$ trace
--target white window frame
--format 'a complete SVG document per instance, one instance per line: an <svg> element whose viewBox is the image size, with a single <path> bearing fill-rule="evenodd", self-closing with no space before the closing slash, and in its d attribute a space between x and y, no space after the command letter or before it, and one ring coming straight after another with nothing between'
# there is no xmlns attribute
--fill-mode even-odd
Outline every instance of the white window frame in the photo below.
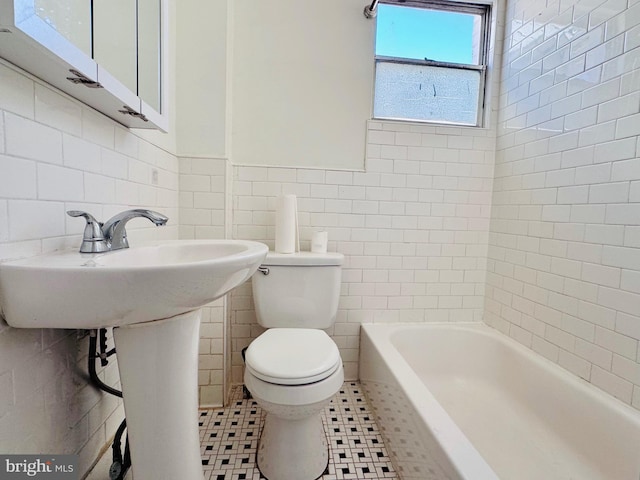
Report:
<svg viewBox="0 0 640 480"><path fill-rule="evenodd" d="M384 0L379 3L401 7L419 8L452 12L473 14L481 16L481 29L479 51L479 65L453 63L431 60L423 60L375 55L375 68L377 69L379 63L393 63L425 66L478 71L480 75L480 79L478 99L477 116L475 124L420 119L416 118L398 118L380 117L373 115L373 119L435 124L476 127L483 127L485 122L487 67L489 59L489 52L491 17L491 3L476 3L468 2L421 0ZM374 89L374 103L375 101L375 87Z"/></svg>

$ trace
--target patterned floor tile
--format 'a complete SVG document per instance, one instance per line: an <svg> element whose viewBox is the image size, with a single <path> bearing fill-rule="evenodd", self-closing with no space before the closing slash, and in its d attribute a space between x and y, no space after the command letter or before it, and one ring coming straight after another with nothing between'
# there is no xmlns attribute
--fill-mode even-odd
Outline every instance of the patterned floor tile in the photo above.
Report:
<svg viewBox="0 0 640 480"><path fill-rule="evenodd" d="M332 480L397 479L376 424L367 404L360 385L356 382L346 382L322 414L323 421L330 445L329 465L321 480ZM200 410L200 436L205 480L258 480L263 479L255 463L255 454L265 414L253 399L243 399L242 387L236 387L232 393L230 405L224 409Z"/></svg>

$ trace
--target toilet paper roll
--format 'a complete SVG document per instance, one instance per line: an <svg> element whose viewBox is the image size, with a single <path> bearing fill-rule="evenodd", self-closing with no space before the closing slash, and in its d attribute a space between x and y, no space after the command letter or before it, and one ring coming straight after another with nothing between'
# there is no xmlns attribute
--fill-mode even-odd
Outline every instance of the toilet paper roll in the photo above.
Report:
<svg viewBox="0 0 640 480"><path fill-rule="evenodd" d="M311 252L318 253L327 253L328 237L328 232L324 231L313 232L311 246Z"/></svg>
<svg viewBox="0 0 640 480"><path fill-rule="evenodd" d="M299 249L298 242L297 200L295 195L284 195L277 198L276 213L275 244L275 251L278 253L294 253Z"/></svg>

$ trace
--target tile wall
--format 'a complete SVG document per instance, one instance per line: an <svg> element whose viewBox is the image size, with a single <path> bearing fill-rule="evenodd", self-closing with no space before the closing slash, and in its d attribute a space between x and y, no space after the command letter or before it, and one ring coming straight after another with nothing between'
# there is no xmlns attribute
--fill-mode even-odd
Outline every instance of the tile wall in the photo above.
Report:
<svg viewBox="0 0 640 480"><path fill-rule="evenodd" d="M179 182L180 198L180 239L224 239L226 234L225 225L227 187L226 182L227 160L208 157L181 157ZM223 298L204 308L200 332L199 381L200 406L223 406L225 389L224 356L225 347L224 338L226 311L226 304Z"/></svg>
<svg viewBox="0 0 640 480"><path fill-rule="evenodd" d="M636 0L605 0L561 1L529 0L509 2L507 15L488 268L486 322L628 404L640 409L640 173L640 3Z"/></svg>
<svg viewBox="0 0 640 480"><path fill-rule="evenodd" d="M80 209L92 212L98 219L105 219L118 212L133 207L147 207L166 213L170 218L170 224L160 230L140 220L131 221L129 231L131 243L146 238L178 238L178 162L176 158L94 111L5 64L0 62L0 260L30 256L64 247L79 246L85 222L65 215L67 209ZM86 472L123 417L122 402L89 386L86 370L88 339L77 330L48 330L14 329L0 319L0 451L4 453L80 453L80 473ZM118 385L117 366L113 362L99 374L109 384Z"/></svg>
<svg viewBox="0 0 640 480"><path fill-rule="evenodd" d="M233 166L233 238L253 239L274 246L275 200L279 194L297 194L298 201L301 247L307 251L313 230L328 230L330 250L345 254L340 304L336 324L329 332L340 348L347 379L357 379L357 372L360 322L435 321L478 321L482 318L495 143L493 130L409 125L391 122L369 122L366 167L365 172L295 168ZM242 383L242 351L261 331L255 320L250 286L248 282L232 293L230 306L232 345L232 383Z"/></svg>

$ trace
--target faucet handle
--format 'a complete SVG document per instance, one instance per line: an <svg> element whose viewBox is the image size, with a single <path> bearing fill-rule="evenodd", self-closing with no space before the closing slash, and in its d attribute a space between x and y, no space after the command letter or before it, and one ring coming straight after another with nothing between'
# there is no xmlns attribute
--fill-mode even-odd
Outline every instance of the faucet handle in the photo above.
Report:
<svg viewBox="0 0 640 480"><path fill-rule="evenodd" d="M83 240L80 249L80 253L99 253L109 251L109 247L102 230L102 223L98 222L92 215L86 212L77 210L71 210L66 213L72 217L84 217L86 221L83 237Z"/></svg>

